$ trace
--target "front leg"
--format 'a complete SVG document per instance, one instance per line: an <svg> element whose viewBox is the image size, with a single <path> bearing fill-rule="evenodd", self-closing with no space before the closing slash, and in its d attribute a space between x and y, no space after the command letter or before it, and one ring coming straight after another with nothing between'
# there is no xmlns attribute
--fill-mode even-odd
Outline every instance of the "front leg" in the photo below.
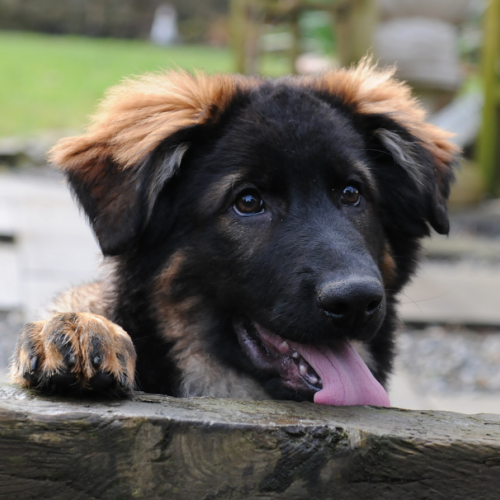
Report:
<svg viewBox="0 0 500 500"><path fill-rule="evenodd" d="M134 386L134 378L136 354L131 338L122 328L100 315L89 313L62 313L56 314L46 321L39 321L26 325L18 340L10 369L11 381L27 387L36 387L46 392L79 395L83 393L93 393L110 396L124 396L130 393Z"/></svg>

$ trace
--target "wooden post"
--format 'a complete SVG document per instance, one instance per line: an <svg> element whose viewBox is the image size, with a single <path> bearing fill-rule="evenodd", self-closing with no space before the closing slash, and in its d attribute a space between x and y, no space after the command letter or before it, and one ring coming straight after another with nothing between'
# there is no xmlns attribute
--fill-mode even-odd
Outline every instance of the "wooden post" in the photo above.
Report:
<svg viewBox="0 0 500 500"><path fill-rule="evenodd" d="M338 38L338 44L339 58L341 65L348 66L359 61L365 55L371 50L373 42L373 35L379 16L379 11L376 1L372 0L345 0L339 3L336 19L336 30Z"/></svg>
<svg viewBox="0 0 500 500"><path fill-rule="evenodd" d="M454 413L366 407L329 407L306 403L266 401L258 402L203 398L179 399L138 393L132 400L71 400L42 396L8 386L0 386L0 498L21 500L47 498L62 500L113 499L208 499L325 500L329 499L354 500L413 500L426 498L445 499L496 499L500 490L500 415L463 415Z"/></svg>
<svg viewBox="0 0 500 500"><path fill-rule="evenodd" d="M268 13L280 14L289 19L292 35L292 46L290 50L290 68L292 73L296 73L295 64L296 60L300 53L300 35L299 18L301 12L309 10L324 10L335 14L335 23L337 34L340 61L342 65L348 65L358 61L371 49L374 29L378 18L378 9L375 0L337 0L314 2L307 2L296 0L280 3L263 0L231 0L231 25L233 48L235 52L236 70L241 73L258 73L258 30L260 21Z"/></svg>
<svg viewBox="0 0 500 500"><path fill-rule="evenodd" d="M231 0L230 5L230 25L231 43L235 61L235 72L243 74L245 73L245 62L246 56L245 52L246 32L245 5L245 0Z"/></svg>
<svg viewBox="0 0 500 500"><path fill-rule="evenodd" d="M258 2L256 1L247 4L245 13L247 30L246 32L245 55L245 74L259 74L259 60L260 50L259 46L260 38L260 20L261 10Z"/></svg>
<svg viewBox="0 0 500 500"><path fill-rule="evenodd" d="M499 116L498 105L500 101L500 89L498 67L500 44L500 0L490 0L488 8L484 15L484 40L482 56L482 65L484 94L484 101L481 128L478 145L478 161L484 177L486 189L491 194L500 194L500 179L498 163L500 157L498 144L499 134L498 126Z"/></svg>
<svg viewBox="0 0 500 500"><path fill-rule="evenodd" d="M292 38L292 43L290 53L290 70L292 74L297 74L296 66L296 62L300 54L301 35L300 30L299 21L300 13L298 9L293 9L290 14L290 22Z"/></svg>

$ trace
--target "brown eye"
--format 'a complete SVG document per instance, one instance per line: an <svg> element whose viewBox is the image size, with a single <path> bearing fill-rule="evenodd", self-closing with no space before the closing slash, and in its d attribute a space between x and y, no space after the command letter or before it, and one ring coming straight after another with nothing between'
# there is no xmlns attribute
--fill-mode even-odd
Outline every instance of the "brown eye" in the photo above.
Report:
<svg viewBox="0 0 500 500"><path fill-rule="evenodd" d="M360 194L358 189L351 185L347 185L344 189L341 196L341 202L346 205L357 206L360 201Z"/></svg>
<svg viewBox="0 0 500 500"><path fill-rule="evenodd" d="M264 203L259 193L256 190L252 189L250 190L246 190L239 195L238 196L233 206L236 212L240 215L246 216L251 215L255 215L264 212Z"/></svg>

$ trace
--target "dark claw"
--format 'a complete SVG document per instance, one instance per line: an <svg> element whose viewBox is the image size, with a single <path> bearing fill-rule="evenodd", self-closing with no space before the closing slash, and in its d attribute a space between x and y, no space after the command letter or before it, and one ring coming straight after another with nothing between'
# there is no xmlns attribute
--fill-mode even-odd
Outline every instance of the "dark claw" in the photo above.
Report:
<svg viewBox="0 0 500 500"><path fill-rule="evenodd" d="M35 373L31 372L24 372L23 375L24 379L31 383L32 384L36 384L37 380Z"/></svg>
<svg viewBox="0 0 500 500"><path fill-rule="evenodd" d="M77 381L77 377L72 373L68 370L64 370L66 371L60 372L55 374L50 377L50 385L55 388L62 389L66 389L74 385Z"/></svg>
<svg viewBox="0 0 500 500"><path fill-rule="evenodd" d="M30 371L25 372L23 373L23 377L29 382L33 384L36 383L37 379L35 372L38 362L38 356L35 355L31 360L30 363Z"/></svg>
<svg viewBox="0 0 500 500"><path fill-rule="evenodd" d="M65 358L65 362L68 368L73 368L76 364L77 360L76 356L72 353L69 353Z"/></svg>
<svg viewBox="0 0 500 500"><path fill-rule="evenodd" d="M97 369L98 368L99 368L102 362L102 357L98 355L97 355L93 357L92 362L93 367Z"/></svg>
<svg viewBox="0 0 500 500"><path fill-rule="evenodd" d="M127 378L123 373L120 378L120 385L125 388L127 385Z"/></svg>
<svg viewBox="0 0 500 500"><path fill-rule="evenodd" d="M56 337L56 342L58 346L59 351L63 357L63 361L67 368L67 372L69 373L73 367L77 364L77 359L73 351L70 343L64 340L64 337L61 335Z"/></svg>
<svg viewBox="0 0 500 500"><path fill-rule="evenodd" d="M91 388L96 391L100 391L108 388L114 383L114 379L113 375L107 372L98 372L89 382Z"/></svg>
<svg viewBox="0 0 500 500"><path fill-rule="evenodd" d="M35 355L32 359L30 365L30 371L33 372L35 371L37 366L38 360L38 356Z"/></svg>

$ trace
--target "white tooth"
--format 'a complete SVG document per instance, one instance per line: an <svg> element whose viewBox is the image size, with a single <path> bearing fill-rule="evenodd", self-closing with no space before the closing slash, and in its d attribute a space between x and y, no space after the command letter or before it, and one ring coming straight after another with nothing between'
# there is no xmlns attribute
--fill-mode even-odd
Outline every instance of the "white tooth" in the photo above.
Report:
<svg viewBox="0 0 500 500"><path fill-rule="evenodd" d="M292 355L292 356L294 359L298 359L299 357L299 353L295 351L294 351Z"/></svg>
<svg viewBox="0 0 500 500"><path fill-rule="evenodd" d="M284 341L279 345L279 349L281 353L285 353L289 351L290 349L290 347L286 341Z"/></svg>
<svg viewBox="0 0 500 500"><path fill-rule="evenodd" d="M301 365L299 366L299 370L301 374L302 375L306 375L307 371L307 369L305 365Z"/></svg>
<svg viewBox="0 0 500 500"><path fill-rule="evenodd" d="M310 383L315 384L319 381L318 380L315 376L309 376L309 379Z"/></svg>

